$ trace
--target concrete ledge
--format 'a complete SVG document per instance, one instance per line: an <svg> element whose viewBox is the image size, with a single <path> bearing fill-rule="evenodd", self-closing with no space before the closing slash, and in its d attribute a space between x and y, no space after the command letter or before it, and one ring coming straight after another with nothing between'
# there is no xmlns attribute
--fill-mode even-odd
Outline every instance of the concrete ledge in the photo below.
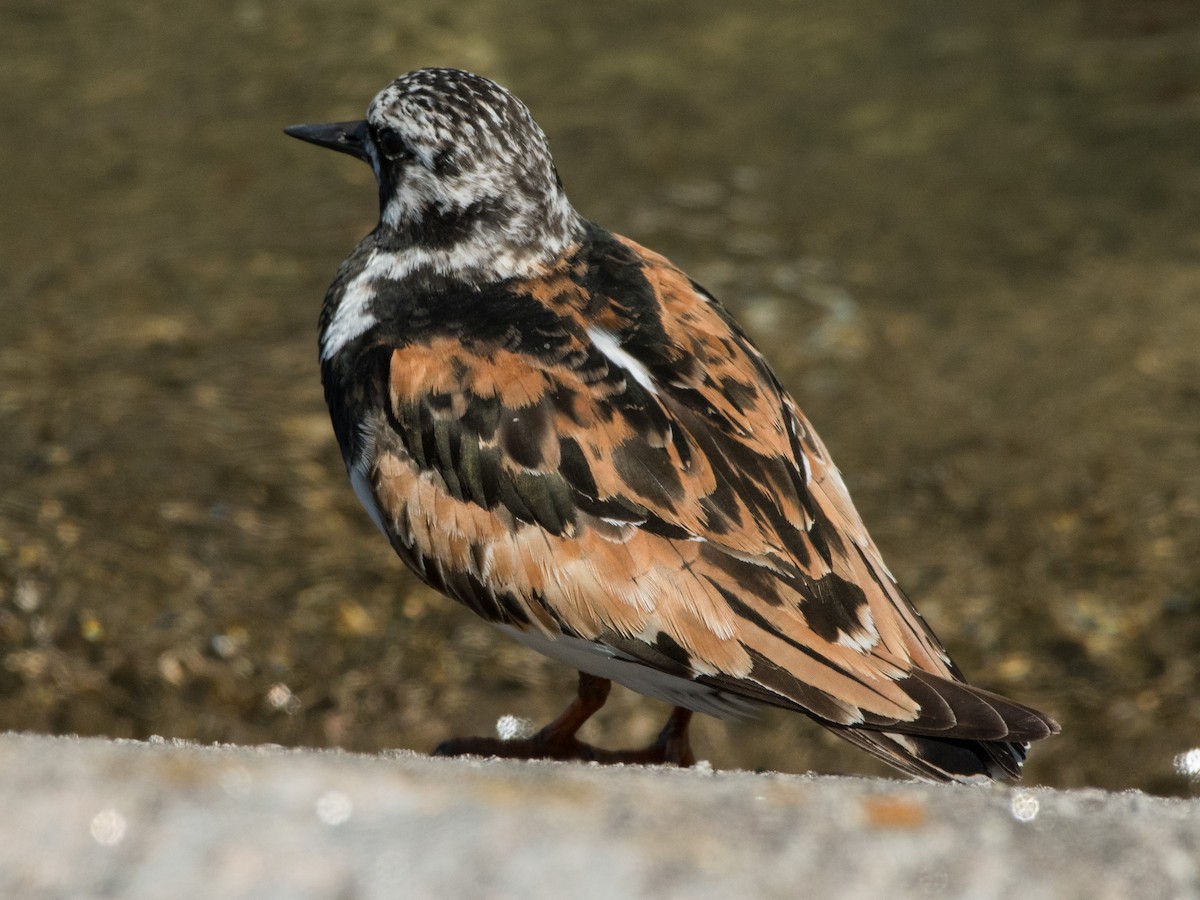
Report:
<svg viewBox="0 0 1200 900"><path fill-rule="evenodd" d="M867 779L438 759L417 756L371 757L333 752L0 735L0 804L6 819L0 850L0 897L155 897L352 898L435 897L908 897L1037 898L1200 897L1200 809L1197 802L1093 791L944 786Z"/></svg>

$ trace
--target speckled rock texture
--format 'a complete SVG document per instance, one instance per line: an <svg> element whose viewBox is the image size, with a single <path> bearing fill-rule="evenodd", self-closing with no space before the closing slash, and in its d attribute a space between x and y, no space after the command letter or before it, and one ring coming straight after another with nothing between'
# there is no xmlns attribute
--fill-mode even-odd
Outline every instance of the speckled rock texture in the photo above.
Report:
<svg viewBox="0 0 1200 900"><path fill-rule="evenodd" d="M1196 802L1143 795L988 786L941 786L872 779L664 769L352 755L337 752L0 735L0 804L7 820L0 848L0 897L234 898L557 897L862 897L1055 898L1200 897L1200 811Z"/></svg>

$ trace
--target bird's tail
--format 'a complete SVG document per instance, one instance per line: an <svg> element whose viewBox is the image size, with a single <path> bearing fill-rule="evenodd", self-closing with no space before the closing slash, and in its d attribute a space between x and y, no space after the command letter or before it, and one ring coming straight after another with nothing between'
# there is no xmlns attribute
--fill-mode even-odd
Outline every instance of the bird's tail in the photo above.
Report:
<svg viewBox="0 0 1200 900"><path fill-rule="evenodd" d="M851 728L823 723L834 733L891 765L916 777L937 782L967 781L980 777L1005 780L1019 779L1029 743L1014 741L991 741L948 738Z"/></svg>

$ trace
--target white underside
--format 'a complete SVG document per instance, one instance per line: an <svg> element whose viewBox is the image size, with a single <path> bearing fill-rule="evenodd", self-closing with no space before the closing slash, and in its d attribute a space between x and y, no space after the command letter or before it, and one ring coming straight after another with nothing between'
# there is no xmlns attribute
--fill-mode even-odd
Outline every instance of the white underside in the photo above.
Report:
<svg viewBox="0 0 1200 900"><path fill-rule="evenodd" d="M384 522L382 513L375 499L369 476L360 466L354 465L349 470L349 476L354 491L360 503L376 526L386 539L390 537Z"/></svg>
<svg viewBox="0 0 1200 900"><path fill-rule="evenodd" d="M746 715L760 706L753 701L700 684L690 679L666 673L620 655L617 651L598 643L567 636L552 639L538 632L526 631L507 625L497 625L500 629L528 647L550 658L583 672L614 681L634 691L670 704L721 718Z"/></svg>

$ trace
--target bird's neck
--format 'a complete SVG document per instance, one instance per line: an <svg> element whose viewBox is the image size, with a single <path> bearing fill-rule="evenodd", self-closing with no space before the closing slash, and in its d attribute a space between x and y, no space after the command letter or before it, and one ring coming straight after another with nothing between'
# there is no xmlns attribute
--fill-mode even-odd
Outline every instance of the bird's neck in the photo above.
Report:
<svg viewBox="0 0 1200 900"><path fill-rule="evenodd" d="M394 257L393 270L399 276L427 277L439 281L449 278L476 283L528 277L555 260L582 235L585 224L561 192L534 198L513 191L500 196L487 196L466 202L455 198L410 202L397 197L384 204L375 236L376 248Z"/></svg>

